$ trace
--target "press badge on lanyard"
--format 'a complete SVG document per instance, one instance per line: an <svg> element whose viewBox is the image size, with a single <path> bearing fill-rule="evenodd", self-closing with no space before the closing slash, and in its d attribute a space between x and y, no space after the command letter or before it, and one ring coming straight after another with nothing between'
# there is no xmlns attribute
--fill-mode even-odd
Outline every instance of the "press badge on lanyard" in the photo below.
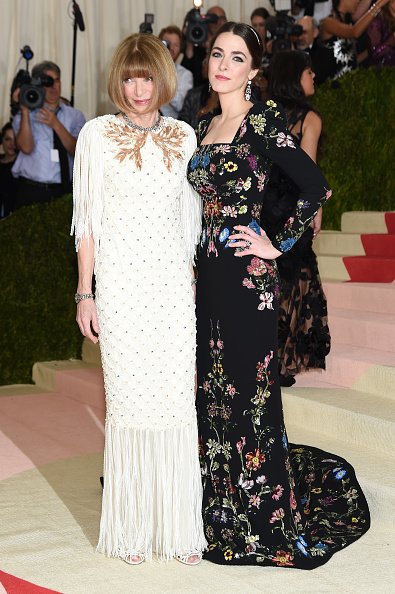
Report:
<svg viewBox="0 0 395 594"><path fill-rule="evenodd" d="M51 152L51 161L54 162L58 163L59 161L59 153L58 149L56 149L52 148L50 154Z"/></svg>

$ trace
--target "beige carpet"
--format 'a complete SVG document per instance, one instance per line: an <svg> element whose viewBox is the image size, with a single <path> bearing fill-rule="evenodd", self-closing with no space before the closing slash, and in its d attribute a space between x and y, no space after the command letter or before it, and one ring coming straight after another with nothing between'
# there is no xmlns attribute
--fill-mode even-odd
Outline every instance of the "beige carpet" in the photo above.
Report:
<svg viewBox="0 0 395 594"><path fill-rule="evenodd" d="M30 395L30 411L26 406L27 396L3 395L0 400L3 437L1 453L14 458L14 470L7 472L0 484L0 569L39 585L67 594L122 594L197 593L201 594L238 592L242 594L263 593L294 594L386 593L391 591L394 581L395 559L393 545L393 533L383 517L374 513L372 529L358 542L336 555L324 566L311 572L290 569L224 567L205 562L196 567L186 567L175 561L165 564L155 562L132 568L120 560L108 559L95 552L100 509L101 489L98 478L101 472L101 452L60 459L18 472L18 465L26 463L25 458L39 461L40 441L44 445L46 458L64 456L69 442L70 451L75 451L76 441L69 432L70 428L63 418L67 415L63 408L62 421L57 432L49 426L59 408L58 394L46 394L48 428L38 406L40 394ZM100 429L91 419L91 414L81 415L81 403L69 398L69 417L73 419L73 433L81 436L80 448L86 448L91 441L100 450ZM313 435L315 445L327 447L330 440L320 442ZM289 437L300 439L296 428ZM341 455L348 446L343 444ZM30 435L30 443L23 436Z"/></svg>

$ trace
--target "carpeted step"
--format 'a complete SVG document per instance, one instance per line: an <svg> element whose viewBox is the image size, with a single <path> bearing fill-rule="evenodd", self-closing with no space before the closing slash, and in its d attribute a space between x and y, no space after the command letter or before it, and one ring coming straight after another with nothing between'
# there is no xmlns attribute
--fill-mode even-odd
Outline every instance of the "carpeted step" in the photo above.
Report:
<svg viewBox="0 0 395 594"><path fill-rule="evenodd" d="M101 368L86 363L82 361L53 361L36 363L33 367L33 379L37 385L41 386L88 405L93 405L103 409L105 408L103 377Z"/></svg>
<svg viewBox="0 0 395 594"><path fill-rule="evenodd" d="M30 384L13 384L7 385L0 386L0 398L2 397L27 396L40 395L44 393L50 392L50 391L41 386Z"/></svg>
<svg viewBox="0 0 395 594"><path fill-rule="evenodd" d="M329 318L331 314L331 308L341 308L362 311L378 312L390 314L395 314L395 283L366 283L334 282L326 281L323 284L328 303Z"/></svg>
<svg viewBox="0 0 395 594"><path fill-rule="evenodd" d="M316 255L325 255L340 256L342 257L346 255L364 255L365 253L360 234L352 233L343 233L339 231L321 231L314 241L313 248Z"/></svg>
<svg viewBox="0 0 395 594"><path fill-rule="evenodd" d="M88 363L96 366L101 367L100 347L99 343L94 344L90 339L84 338L82 348L82 360L86 363Z"/></svg>
<svg viewBox="0 0 395 594"><path fill-rule="evenodd" d="M372 256L395 257L395 234L364 234L346 233L335 231L322 231L314 241L313 247L316 255L359 256Z"/></svg>
<svg viewBox="0 0 395 594"><path fill-rule="evenodd" d="M377 257L391 258L395 258L395 234L364 234L360 236L366 256ZM349 255L344 253L344 256ZM351 255L359 255L357 254L350 254Z"/></svg>
<svg viewBox="0 0 395 594"><path fill-rule="evenodd" d="M343 212L341 219L341 228L342 232L349 233L369 234L374 233L395 233L395 212L362 211Z"/></svg>
<svg viewBox="0 0 395 594"><path fill-rule="evenodd" d="M317 260L320 276L323 281L327 280L330 281L350 281L350 276L344 263L342 256L330 255L317 255Z"/></svg>
<svg viewBox="0 0 395 594"><path fill-rule="evenodd" d="M351 281L356 282L373 282L390 283L395 281L395 258L360 256L345 256L343 261Z"/></svg>
<svg viewBox="0 0 395 594"><path fill-rule="evenodd" d="M357 476L368 502L373 523L383 522L391 528L395 529L395 516L393 512L395 504L395 483L393 479L394 462L393 458L387 457L381 453L373 452L358 445L351 444L343 439L336 439L326 436L320 431L314 432L305 426L302 428L294 424L292 417L287 414L285 419L287 428L288 439L293 443L309 445L340 456L344 458L353 465Z"/></svg>
<svg viewBox="0 0 395 594"><path fill-rule="evenodd" d="M332 439L341 440L354 445L374 451L384 456L395 456L395 401L378 397L374 398L369 394L345 388L319 388L301 388L294 387L282 390L285 416L292 420L292 425L323 434Z"/></svg>
<svg viewBox="0 0 395 594"><path fill-rule="evenodd" d="M347 344L386 352L395 353L395 317L391 314L376 312L370 312L354 311L347 309L331 307L330 312L330 330L333 343Z"/></svg>
<svg viewBox="0 0 395 594"><path fill-rule="evenodd" d="M100 400L90 405L77 401L69 391L68 396L54 392L30 393L22 389L19 395L14 391L0 398L0 450L1 454L0 475L1 480L55 461L89 453L102 452L104 436L104 410L100 409Z"/></svg>
<svg viewBox="0 0 395 594"><path fill-rule="evenodd" d="M335 343L326 359L326 370L313 370L296 375L296 387L321 386L323 381L328 385L354 388L354 389L377 396L390 399L395 401L395 357L394 353L378 351L351 345L344 345Z"/></svg>

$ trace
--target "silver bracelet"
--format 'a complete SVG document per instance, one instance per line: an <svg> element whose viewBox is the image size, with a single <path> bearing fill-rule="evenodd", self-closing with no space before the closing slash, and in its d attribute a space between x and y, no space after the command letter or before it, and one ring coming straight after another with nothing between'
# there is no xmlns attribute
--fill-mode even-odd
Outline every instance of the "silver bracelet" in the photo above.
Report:
<svg viewBox="0 0 395 594"><path fill-rule="evenodd" d="M378 15L381 11L381 7L377 7L377 4L375 3L373 3L369 10L373 15L374 17Z"/></svg>
<svg viewBox="0 0 395 594"><path fill-rule="evenodd" d="M87 299L94 299L95 295L92 293L84 293L82 294L77 292L74 297L75 299L75 303L77 304L81 301Z"/></svg>

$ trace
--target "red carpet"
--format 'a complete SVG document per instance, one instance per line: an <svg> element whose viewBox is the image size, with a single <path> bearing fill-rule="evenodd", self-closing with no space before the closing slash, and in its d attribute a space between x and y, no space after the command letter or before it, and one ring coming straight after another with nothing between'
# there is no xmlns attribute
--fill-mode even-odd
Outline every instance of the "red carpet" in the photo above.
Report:
<svg viewBox="0 0 395 594"><path fill-rule="evenodd" d="M385 213L385 220L389 234L395 234L395 212L389 212Z"/></svg>
<svg viewBox="0 0 395 594"><path fill-rule="evenodd" d="M395 258L378 258L363 256L350 256L342 258L349 274L351 282L372 282L389 283L395 281Z"/></svg>
<svg viewBox="0 0 395 594"><path fill-rule="evenodd" d="M395 234L387 234L389 235L381 234L362 234L361 239L365 252L366 256L375 256L373 257L381 256L387 258L395 258Z"/></svg>
<svg viewBox="0 0 395 594"><path fill-rule="evenodd" d="M27 581L23 580L4 572L0 571L0 583L4 588L8 594L62 594L62 593L35 585Z"/></svg>
<svg viewBox="0 0 395 594"><path fill-rule="evenodd" d="M365 256L347 256L342 259L352 282L374 282L389 283L395 281L395 213L389 212L385 214L385 223L387 227L388 233L377 234L361 234L361 240L365 252Z"/></svg>

